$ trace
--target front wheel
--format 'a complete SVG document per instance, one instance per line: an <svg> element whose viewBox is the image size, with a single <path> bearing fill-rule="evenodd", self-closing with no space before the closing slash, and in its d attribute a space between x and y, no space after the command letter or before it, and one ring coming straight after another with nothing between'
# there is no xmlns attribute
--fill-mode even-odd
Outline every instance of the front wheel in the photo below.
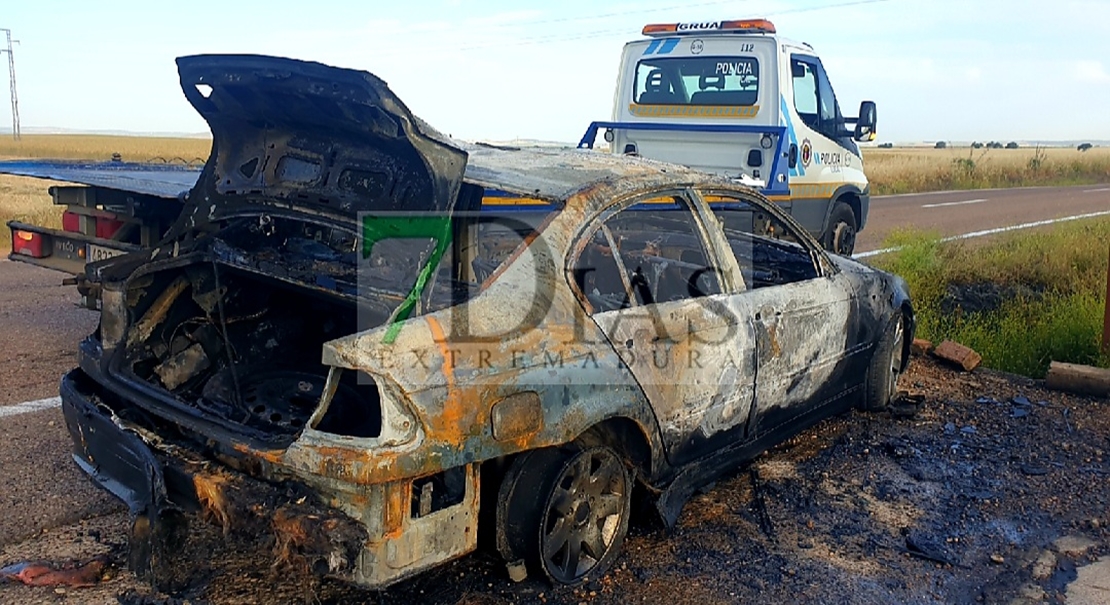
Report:
<svg viewBox="0 0 1110 605"><path fill-rule="evenodd" d="M822 238L822 245L831 252L844 256L851 256L854 250L857 231L858 227L856 221L855 215L851 207L846 202L836 201L828 222L828 227Z"/></svg>
<svg viewBox="0 0 1110 605"><path fill-rule="evenodd" d="M862 409L869 411L882 411L887 409L897 392L897 381L903 368L905 345L905 321L902 313L898 311L888 324L872 358L868 373Z"/></svg>

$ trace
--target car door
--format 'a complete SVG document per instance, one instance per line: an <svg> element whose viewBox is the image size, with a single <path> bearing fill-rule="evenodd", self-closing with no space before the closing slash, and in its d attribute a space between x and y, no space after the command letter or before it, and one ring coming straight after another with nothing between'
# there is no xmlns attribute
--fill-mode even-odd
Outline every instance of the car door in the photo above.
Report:
<svg viewBox="0 0 1110 605"><path fill-rule="evenodd" d="M754 390L755 341L751 325L729 305L731 283L738 281L734 262L721 267L717 251L723 244L707 246L706 234L685 193L675 192L641 198L610 208L585 228L569 262L574 284L584 306L640 384L657 417L669 458L674 465L689 461L743 435L749 420Z"/></svg>
<svg viewBox="0 0 1110 605"><path fill-rule="evenodd" d="M749 438L764 435L821 406L834 404L854 389L859 377L846 376L847 361L853 352L848 346L856 315L853 310L856 303L851 291L830 264L823 261L823 253L797 225L769 208L770 204L735 193L705 192L712 214L723 229L744 281L745 289L738 297L734 312L748 312L756 344L756 371L754 400Z"/></svg>

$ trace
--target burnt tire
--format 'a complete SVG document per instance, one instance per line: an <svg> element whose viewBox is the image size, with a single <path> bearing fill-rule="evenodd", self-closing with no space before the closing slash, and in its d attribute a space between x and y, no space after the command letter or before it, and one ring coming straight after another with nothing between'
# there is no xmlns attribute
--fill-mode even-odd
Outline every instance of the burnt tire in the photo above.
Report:
<svg viewBox="0 0 1110 605"><path fill-rule="evenodd" d="M591 575L597 577L604 574L619 554L628 530L631 511L632 479L620 455L607 445L582 449L572 448L561 465L552 468L545 488L546 500L537 530L536 561L546 577L556 584L574 584Z"/></svg>
<svg viewBox="0 0 1110 605"><path fill-rule="evenodd" d="M858 227L855 215L851 207L845 202L837 201L834 205L828 221L828 226L822 237L822 244L825 249L837 254L845 256L851 256L854 250L855 243Z"/></svg>
<svg viewBox="0 0 1110 605"><path fill-rule="evenodd" d="M897 381L903 366L905 351L904 341L905 337L905 321L902 312L897 312L887 324L870 363L866 380L864 397L860 407L866 411L883 411L889 408L891 401L897 393Z"/></svg>
<svg viewBox="0 0 1110 605"><path fill-rule="evenodd" d="M547 448L526 454L511 487L503 487L502 494L508 498L499 503L498 523L505 529L505 545L524 557L532 571L541 574L554 584L575 584L589 577L597 577L605 573L619 554L629 526L633 480L621 456L613 449L605 445L589 447L574 444L560 448Z"/></svg>

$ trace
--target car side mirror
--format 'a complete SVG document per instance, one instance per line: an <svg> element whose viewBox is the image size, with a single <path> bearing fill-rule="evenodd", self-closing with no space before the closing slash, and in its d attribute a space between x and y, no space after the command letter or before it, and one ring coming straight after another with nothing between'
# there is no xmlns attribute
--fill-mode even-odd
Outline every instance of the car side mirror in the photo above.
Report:
<svg viewBox="0 0 1110 605"><path fill-rule="evenodd" d="M855 125L854 138L857 141L871 141L876 138L877 118L876 104L872 101L863 101L860 106L858 118Z"/></svg>

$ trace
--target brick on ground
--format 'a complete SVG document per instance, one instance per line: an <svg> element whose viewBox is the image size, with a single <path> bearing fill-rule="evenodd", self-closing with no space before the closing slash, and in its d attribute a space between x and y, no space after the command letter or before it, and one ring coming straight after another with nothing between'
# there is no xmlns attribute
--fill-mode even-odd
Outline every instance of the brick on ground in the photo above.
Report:
<svg viewBox="0 0 1110 605"><path fill-rule="evenodd" d="M982 360L981 356L973 350L968 347L952 341L946 340L939 344L933 351L933 355L937 357L961 368L965 371L971 371L978 367Z"/></svg>

